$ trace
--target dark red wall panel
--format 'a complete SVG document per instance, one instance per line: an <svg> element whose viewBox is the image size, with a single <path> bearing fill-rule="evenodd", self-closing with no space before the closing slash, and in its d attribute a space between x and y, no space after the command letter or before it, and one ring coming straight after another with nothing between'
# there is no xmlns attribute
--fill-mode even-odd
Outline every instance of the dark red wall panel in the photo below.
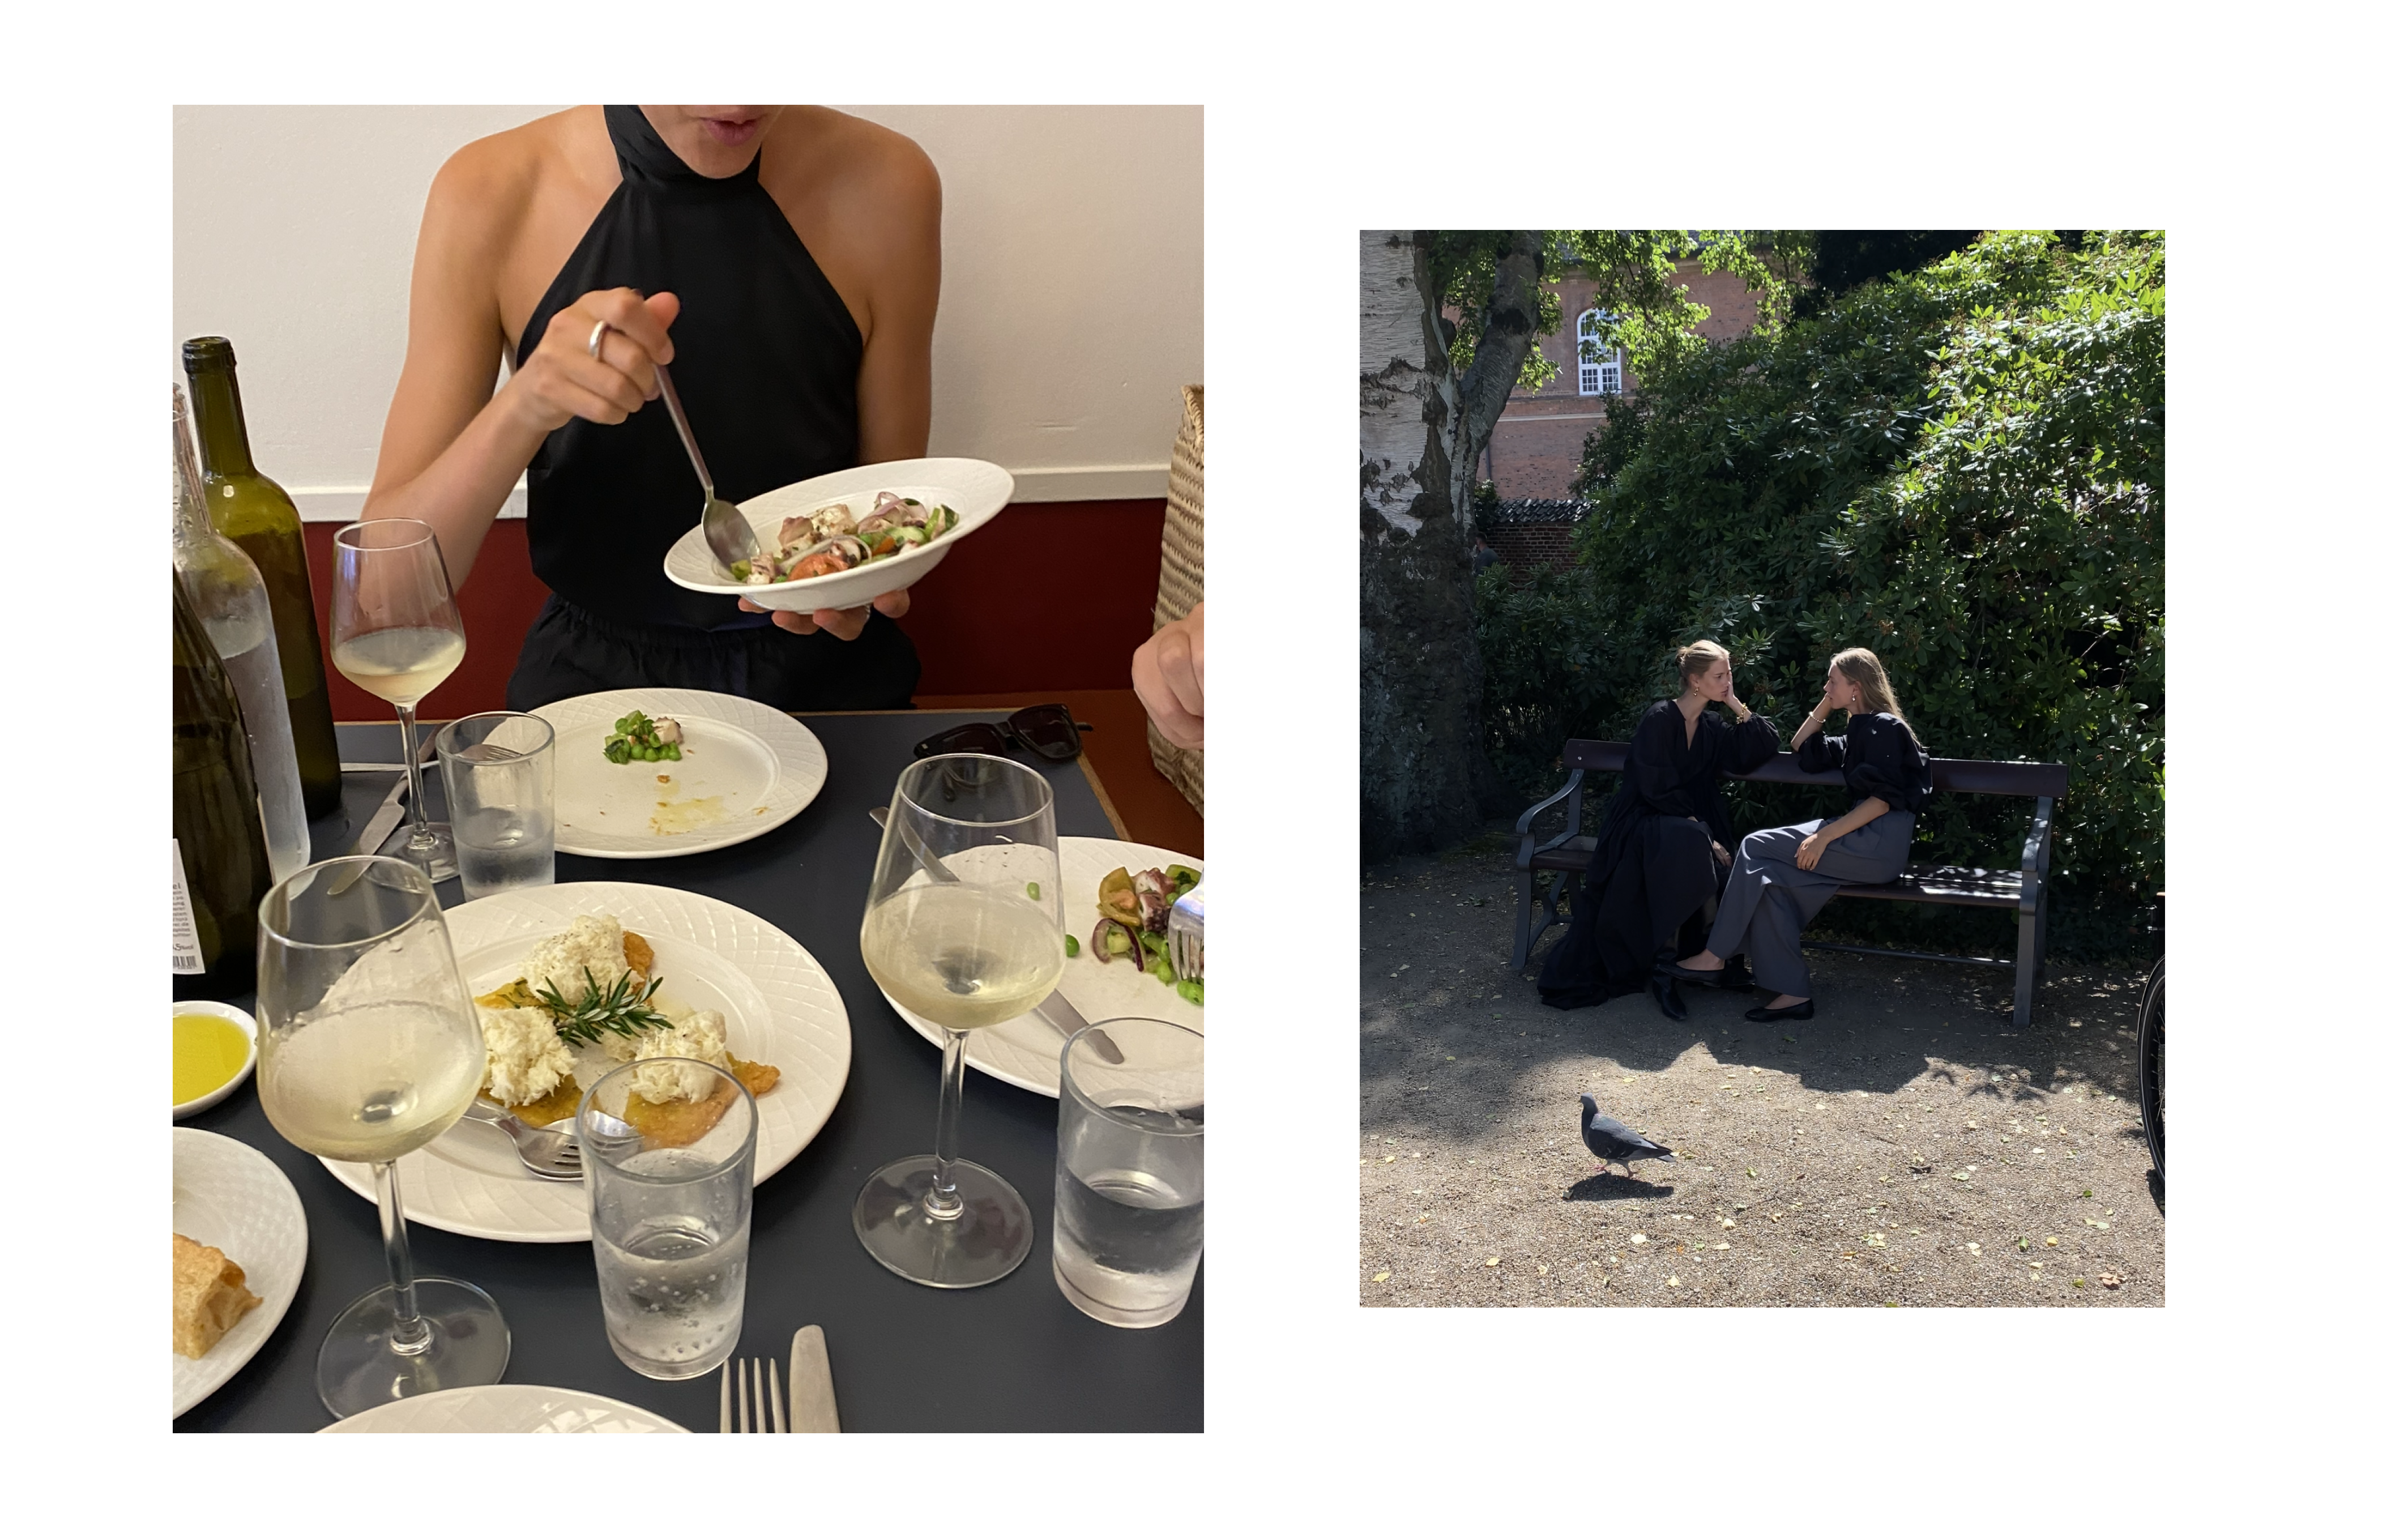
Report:
<svg viewBox="0 0 2408 1538"><path fill-rule="evenodd" d="M1041 689L1125 688L1129 654L1150 635L1166 504L1158 499L1013 504L912 588L913 608L902 622L924 661L920 693L956 695ZM523 520L498 520L483 542L476 568L457 595L469 643L462 668L419 707L422 717L432 720L503 708L505 688L522 640L547 596L529 565ZM322 635L329 621L332 539L339 524L305 525ZM338 720L385 720L392 708L328 669L334 713Z"/></svg>

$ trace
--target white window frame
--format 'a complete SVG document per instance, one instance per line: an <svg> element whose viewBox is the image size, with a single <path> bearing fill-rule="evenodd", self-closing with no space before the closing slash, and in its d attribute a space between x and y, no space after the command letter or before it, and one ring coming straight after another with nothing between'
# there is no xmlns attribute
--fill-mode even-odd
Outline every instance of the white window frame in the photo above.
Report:
<svg viewBox="0 0 2408 1538"><path fill-rule="evenodd" d="M1617 318L1600 309L1584 310L1576 323L1576 353L1579 394L1584 397L1623 394L1623 361L1620 348L1603 349L1596 338L1601 325Z"/></svg>

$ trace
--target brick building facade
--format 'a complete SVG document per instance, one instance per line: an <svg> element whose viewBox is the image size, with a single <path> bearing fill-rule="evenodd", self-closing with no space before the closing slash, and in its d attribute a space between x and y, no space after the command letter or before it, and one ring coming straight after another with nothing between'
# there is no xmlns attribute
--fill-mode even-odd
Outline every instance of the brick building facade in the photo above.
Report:
<svg viewBox="0 0 2408 1538"><path fill-rule="evenodd" d="M1570 496L1586 438L1601 419L1604 394L1627 392L1628 381L1619 357L1607 364L1583 367L1578 356L1578 335L1598 288L1592 279L1571 276L1554 285L1561 297L1564 323L1555 335L1537 338L1538 348L1558 367L1547 387L1533 393L1515 387L1492 437L1481 471L1506 502L1558 502ZM1701 273L1694 261L1677 265L1674 282L1687 285L1690 299L1710 309L1709 317L1697 327L1698 335L1716 341L1742 335L1756 323L1757 296L1731 273Z"/></svg>

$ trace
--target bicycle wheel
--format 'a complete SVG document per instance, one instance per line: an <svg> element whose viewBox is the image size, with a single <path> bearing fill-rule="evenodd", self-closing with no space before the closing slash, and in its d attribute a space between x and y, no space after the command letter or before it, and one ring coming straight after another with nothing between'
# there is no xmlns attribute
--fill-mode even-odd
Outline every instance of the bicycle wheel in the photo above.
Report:
<svg viewBox="0 0 2408 1538"><path fill-rule="evenodd" d="M2141 1009L2139 1034L2139 1087L2144 1133L2153 1160L2162 1180L2164 1173L2164 1134L2163 1130L2164 1069L2163 1057L2165 963L2162 957L2149 975Z"/></svg>

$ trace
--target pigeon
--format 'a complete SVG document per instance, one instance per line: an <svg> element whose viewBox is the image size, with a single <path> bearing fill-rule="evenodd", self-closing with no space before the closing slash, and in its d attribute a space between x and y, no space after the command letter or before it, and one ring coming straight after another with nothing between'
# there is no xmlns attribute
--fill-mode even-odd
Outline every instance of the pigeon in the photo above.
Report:
<svg viewBox="0 0 2408 1538"><path fill-rule="evenodd" d="M1649 1158L1672 1159L1673 1153L1599 1112L1593 1096L1584 1092L1580 1098L1582 1109L1581 1132L1584 1143L1593 1155L1609 1164L1621 1162L1626 1179L1629 1176L1630 1161Z"/></svg>

